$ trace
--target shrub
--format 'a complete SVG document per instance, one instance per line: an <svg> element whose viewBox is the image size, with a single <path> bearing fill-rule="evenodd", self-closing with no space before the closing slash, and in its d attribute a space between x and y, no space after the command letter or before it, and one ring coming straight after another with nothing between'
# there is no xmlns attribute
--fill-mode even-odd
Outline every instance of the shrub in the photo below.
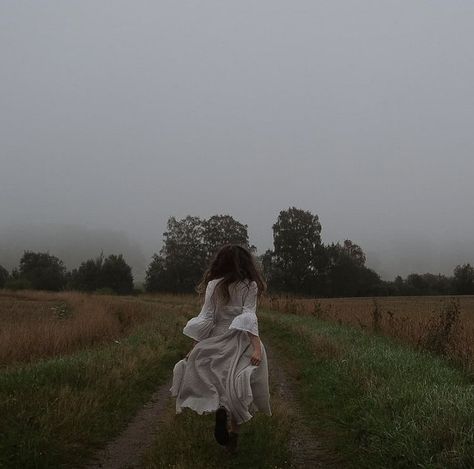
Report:
<svg viewBox="0 0 474 469"><path fill-rule="evenodd" d="M441 310L438 317L430 322L426 335L421 340L423 347L429 350L442 355L448 355L456 340L460 321L460 313L459 300L456 298L451 298L444 306Z"/></svg>
<svg viewBox="0 0 474 469"><path fill-rule="evenodd" d="M30 281L26 279L22 278L17 278L11 277L5 282L4 287L5 289L14 290L16 291L21 290L28 290L33 289L33 287Z"/></svg>

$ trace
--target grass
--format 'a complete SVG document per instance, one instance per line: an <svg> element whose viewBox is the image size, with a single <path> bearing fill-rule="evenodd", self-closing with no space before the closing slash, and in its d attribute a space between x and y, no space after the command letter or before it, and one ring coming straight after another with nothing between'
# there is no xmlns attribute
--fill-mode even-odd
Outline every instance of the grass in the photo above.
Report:
<svg viewBox="0 0 474 469"><path fill-rule="evenodd" d="M307 410L308 422L320 439L336 453L345 456L348 466L359 468L466 468L474 467L474 381L460 369L453 368L447 361L428 353L414 350L383 336L368 334L353 328L307 317L267 312L259 314L264 334L288 361L299 382L299 397Z"/></svg>
<svg viewBox="0 0 474 469"><path fill-rule="evenodd" d="M154 445L143 458L143 467L149 469L171 468L176 469L229 469L246 467L254 469L268 469L287 468L291 467L291 460L288 445L289 434L292 421L284 402L279 399L275 392L271 392L272 417L258 413L248 422L241 426L238 446L240 451L235 455L229 455L226 449L218 445L214 439L213 433L214 427L214 414L198 415L190 409L184 409L181 414L175 414L174 399L170 403L163 423Z"/></svg>
<svg viewBox="0 0 474 469"><path fill-rule="evenodd" d="M120 431L137 410L169 375L172 364L182 357L189 344L182 336L180 328L185 318L171 310L159 314L151 321L119 341L90 348L68 355L6 368L0 375L0 410L2 417L0 421L0 467L17 468L42 468L71 467L84 462L94 450Z"/></svg>
<svg viewBox="0 0 474 469"><path fill-rule="evenodd" d="M49 357L60 356L102 344L111 343L129 335L136 328L152 320L160 312L166 313L173 312L180 314L191 309L182 297L163 296L159 298L148 297L124 297L67 292L55 293L31 291L13 292L0 290L0 366L29 362Z"/></svg>
<svg viewBox="0 0 474 469"><path fill-rule="evenodd" d="M346 324L365 331L371 331L384 334L419 348L432 348L433 342L432 338L433 334L443 339L443 343L439 343L439 352L474 374L474 296L391 297L363 298L328 298L312 299L276 296L265 296L260 303L261 308L308 317L313 317L342 324ZM449 314L453 307L457 310L455 315ZM446 336L446 326L450 333Z"/></svg>
<svg viewBox="0 0 474 469"><path fill-rule="evenodd" d="M138 297L118 297L61 293L24 292L18 293L2 292L0 296L1 338L9 337L7 344L0 343L1 370L0 377L0 468L56 468L79 467L100 447L122 430L138 409L171 374L172 366L191 346L191 340L181 334L186 319L198 313L200 305L195 296L145 295ZM443 468L466 469L474 466L474 377L441 356L411 347L386 335L387 303L381 301L380 333L372 333L373 309L367 312L367 328L355 323L344 324L343 315L324 316L313 301L310 312L299 308L296 314L259 311L262 340L277 349L281 362L297 381L297 396L306 413L307 424L329 453L343 457L348 468ZM213 415L200 416L187 409L175 416L174 400L170 400L169 407L154 446L144 457L143 468L284 468L291 467L288 438L292 425L292 414L286 403L280 398L270 375L273 417L258 414L241 428L240 454L230 457L213 439Z"/></svg>
<svg viewBox="0 0 474 469"><path fill-rule="evenodd" d="M134 306L117 297L71 293L23 292L19 293L1 292L0 297L0 317L2 325L0 332L0 365L7 365L20 362L31 362L38 359L72 353L90 346L111 342L125 336L135 327L152 319L154 308L135 302Z"/></svg>

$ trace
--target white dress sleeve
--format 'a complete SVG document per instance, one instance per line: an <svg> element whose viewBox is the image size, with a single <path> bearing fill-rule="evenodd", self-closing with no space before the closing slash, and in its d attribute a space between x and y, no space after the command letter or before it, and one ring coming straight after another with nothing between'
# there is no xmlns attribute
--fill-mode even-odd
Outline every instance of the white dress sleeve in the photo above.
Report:
<svg viewBox="0 0 474 469"><path fill-rule="evenodd" d="M256 281L251 281L248 291L244 290L245 297L242 309L242 313L235 317L229 327L229 329L236 329L249 332L255 336L259 336L257 315L256 315L258 287Z"/></svg>
<svg viewBox="0 0 474 469"><path fill-rule="evenodd" d="M211 300L211 296L213 292L215 282L209 281L206 289L204 303L198 316L191 318L187 323L183 329L183 334L188 336L197 341L205 339L210 333L214 325L214 312L213 314L214 306Z"/></svg>

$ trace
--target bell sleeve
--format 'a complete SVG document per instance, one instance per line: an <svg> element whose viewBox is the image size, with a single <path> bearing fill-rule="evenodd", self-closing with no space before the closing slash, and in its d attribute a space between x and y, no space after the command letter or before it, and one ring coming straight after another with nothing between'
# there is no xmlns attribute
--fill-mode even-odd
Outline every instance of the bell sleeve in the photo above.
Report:
<svg viewBox="0 0 474 469"><path fill-rule="evenodd" d="M206 288L204 303L198 316L191 318L187 323L183 329L183 334L197 341L200 341L208 337L214 325L214 317L213 310L214 306L212 303L211 298L214 288L214 282L210 281Z"/></svg>
<svg viewBox="0 0 474 469"><path fill-rule="evenodd" d="M249 332L255 336L259 336L257 314L256 316L258 285L254 280L250 285L245 297L242 308L242 313L236 316L235 317L229 327L229 329L235 329Z"/></svg>

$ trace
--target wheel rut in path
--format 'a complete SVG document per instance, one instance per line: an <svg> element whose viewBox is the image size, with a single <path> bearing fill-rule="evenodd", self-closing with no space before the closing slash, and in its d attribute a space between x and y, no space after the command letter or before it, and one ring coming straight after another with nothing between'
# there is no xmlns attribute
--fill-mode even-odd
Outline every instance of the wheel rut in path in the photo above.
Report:
<svg viewBox="0 0 474 469"><path fill-rule="evenodd" d="M169 380L154 393L149 401L137 412L124 431L97 453L90 464L85 467L85 469L129 469L140 467L141 459L147 449L151 447L165 415L170 396L171 381Z"/></svg>
<svg viewBox="0 0 474 469"><path fill-rule="evenodd" d="M285 403L285 409L291 420L291 424L289 447L292 460L292 467L297 468L314 469L323 468L344 468L343 464L335 456L328 453L328 452L307 425L304 418L303 409L296 396L296 388L298 384L294 378L284 369L279 360L279 355L274 346L269 346L265 342L265 348L267 353L269 370L269 378L273 392L276 392L279 400Z"/></svg>

